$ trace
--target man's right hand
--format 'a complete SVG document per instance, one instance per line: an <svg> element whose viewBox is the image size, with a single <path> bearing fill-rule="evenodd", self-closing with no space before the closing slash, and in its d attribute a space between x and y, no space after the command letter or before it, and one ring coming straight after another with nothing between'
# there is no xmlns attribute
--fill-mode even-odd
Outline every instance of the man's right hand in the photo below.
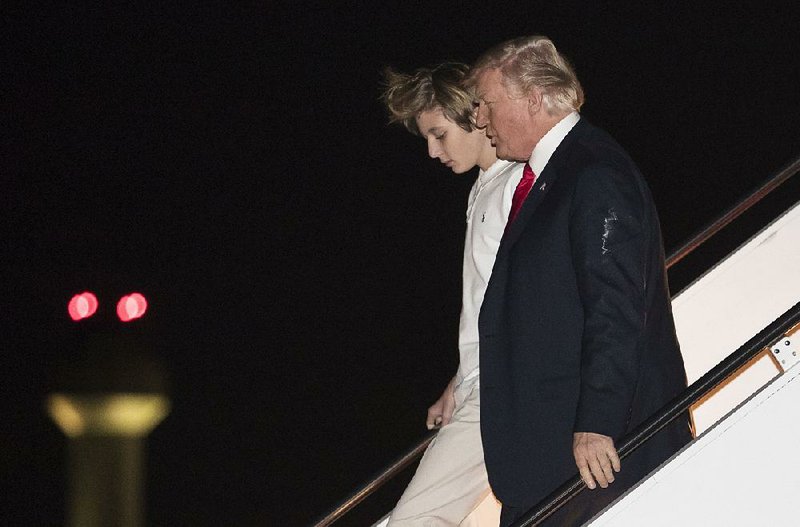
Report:
<svg viewBox="0 0 800 527"><path fill-rule="evenodd" d="M453 377L446 387L438 400L428 409L426 425L429 430L442 427L446 425L451 421L455 406L454 387L455 377Z"/></svg>
<svg viewBox="0 0 800 527"><path fill-rule="evenodd" d="M589 489L595 489L598 484L602 488L606 488L615 480L614 472L621 472L621 463L612 438L601 434L586 432L576 432L574 435L573 450L576 463L582 478Z"/></svg>

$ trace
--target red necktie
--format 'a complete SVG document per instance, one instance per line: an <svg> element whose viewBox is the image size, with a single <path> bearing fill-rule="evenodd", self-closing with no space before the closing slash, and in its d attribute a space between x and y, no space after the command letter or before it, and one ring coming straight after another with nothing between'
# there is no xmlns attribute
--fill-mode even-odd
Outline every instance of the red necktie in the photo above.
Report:
<svg viewBox="0 0 800 527"><path fill-rule="evenodd" d="M514 220L532 187L536 177L528 162L524 167L522 178L518 184L513 194L512 203L507 224L508 227Z"/></svg>

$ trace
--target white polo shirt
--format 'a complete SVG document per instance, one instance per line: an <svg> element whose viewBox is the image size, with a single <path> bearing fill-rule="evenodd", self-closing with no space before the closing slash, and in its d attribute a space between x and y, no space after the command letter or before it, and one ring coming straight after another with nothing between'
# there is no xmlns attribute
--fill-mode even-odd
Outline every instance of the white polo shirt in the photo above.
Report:
<svg viewBox="0 0 800 527"><path fill-rule="evenodd" d="M460 363L456 378L456 387L468 381L476 383L479 375L479 346L478 317L483 299L492 270L499 245L508 217L515 188L522 176L524 164L501 160L497 160L488 170L480 172L471 190L468 200L466 217L467 221L463 265L463 292L459 331L459 345Z"/></svg>

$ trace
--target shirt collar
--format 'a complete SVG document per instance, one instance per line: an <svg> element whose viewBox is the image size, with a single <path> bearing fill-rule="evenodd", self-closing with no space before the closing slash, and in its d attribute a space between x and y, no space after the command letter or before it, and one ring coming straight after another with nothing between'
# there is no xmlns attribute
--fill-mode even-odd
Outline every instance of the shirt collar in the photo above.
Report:
<svg viewBox="0 0 800 527"><path fill-rule="evenodd" d="M579 120L580 116L578 112L573 111L563 118L548 131L536 145L531 155L529 163L534 172L537 176L541 174L552 155L563 140Z"/></svg>
<svg viewBox="0 0 800 527"><path fill-rule="evenodd" d="M498 159L485 171L481 169L479 171L479 180L484 183L493 178L506 168L516 162Z"/></svg>

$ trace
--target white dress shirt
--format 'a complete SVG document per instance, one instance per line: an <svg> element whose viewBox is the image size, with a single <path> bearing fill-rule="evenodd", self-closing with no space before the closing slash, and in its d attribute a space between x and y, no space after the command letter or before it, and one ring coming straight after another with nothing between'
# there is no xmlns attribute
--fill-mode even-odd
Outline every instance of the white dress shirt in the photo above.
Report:
<svg viewBox="0 0 800 527"><path fill-rule="evenodd" d="M573 111L553 126L542 138L533 149L529 163L533 171L538 177L543 171L547 163L556 149L579 120L581 115Z"/></svg>

